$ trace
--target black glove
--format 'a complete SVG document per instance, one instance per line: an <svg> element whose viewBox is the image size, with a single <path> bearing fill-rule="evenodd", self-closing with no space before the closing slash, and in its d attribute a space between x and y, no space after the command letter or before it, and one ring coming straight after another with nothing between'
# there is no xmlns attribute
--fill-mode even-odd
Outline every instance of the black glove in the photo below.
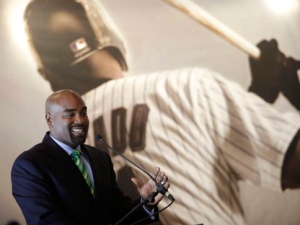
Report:
<svg viewBox="0 0 300 225"><path fill-rule="evenodd" d="M262 40L257 46L260 50L261 54L259 59L254 59L249 56L250 69L251 71L252 81L248 91L255 93L266 101L270 103L274 103L280 92L279 85L279 78L281 66L278 62L278 53L279 55L278 45L276 40L272 39L271 41Z"/></svg>
<svg viewBox="0 0 300 225"><path fill-rule="evenodd" d="M297 72L300 68L300 61L298 61L290 57L291 58L286 58L283 63L283 67L281 71L279 79L279 83L280 89L283 94L296 109L300 110L300 85L298 77Z"/></svg>

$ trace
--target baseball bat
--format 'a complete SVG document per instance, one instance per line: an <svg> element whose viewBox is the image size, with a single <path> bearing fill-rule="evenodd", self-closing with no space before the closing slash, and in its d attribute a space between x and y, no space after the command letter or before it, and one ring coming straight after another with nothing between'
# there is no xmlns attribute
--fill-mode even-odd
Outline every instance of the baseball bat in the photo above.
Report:
<svg viewBox="0 0 300 225"><path fill-rule="evenodd" d="M256 46L249 42L241 36L224 24L211 15L199 6L191 1L187 0L164 0L171 5L179 9L183 12L203 25L220 36L246 53L253 58L258 59L260 56L260 50Z"/></svg>

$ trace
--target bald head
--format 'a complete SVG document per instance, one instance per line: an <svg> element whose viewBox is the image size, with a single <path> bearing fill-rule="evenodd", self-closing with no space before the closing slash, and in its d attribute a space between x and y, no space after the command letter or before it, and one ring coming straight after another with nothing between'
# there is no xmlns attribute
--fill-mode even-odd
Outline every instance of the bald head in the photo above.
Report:
<svg viewBox="0 0 300 225"><path fill-rule="evenodd" d="M62 104L63 101L69 98L78 98L79 102L81 99L82 103L83 101L80 95L79 94L72 90L66 89L62 90L60 90L53 93L46 99L45 106L45 110L46 114L51 111L51 109L54 105L58 104Z"/></svg>
<svg viewBox="0 0 300 225"><path fill-rule="evenodd" d="M45 104L45 118L49 128L51 136L57 140L74 148L81 144L85 142L88 130L89 122L87 114L87 108L83 100L79 94L71 90L66 89L55 92L48 97Z"/></svg>

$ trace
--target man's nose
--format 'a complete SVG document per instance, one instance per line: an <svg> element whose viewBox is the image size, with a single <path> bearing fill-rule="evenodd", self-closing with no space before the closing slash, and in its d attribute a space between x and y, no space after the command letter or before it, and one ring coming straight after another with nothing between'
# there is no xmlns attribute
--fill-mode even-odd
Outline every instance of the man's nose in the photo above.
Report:
<svg viewBox="0 0 300 225"><path fill-rule="evenodd" d="M84 118L79 114L78 113L75 117L75 123L81 124L85 122Z"/></svg>

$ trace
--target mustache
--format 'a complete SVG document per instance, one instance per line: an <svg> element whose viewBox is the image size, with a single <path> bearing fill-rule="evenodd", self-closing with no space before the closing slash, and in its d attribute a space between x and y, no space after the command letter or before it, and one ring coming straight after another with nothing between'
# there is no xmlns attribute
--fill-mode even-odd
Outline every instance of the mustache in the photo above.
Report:
<svg viewBox="0 0 300 225"><path fill-rule="evenodd" d="M72 129L73 128L78 128L87 130L88 126L89 125L83 124L74 124L73 126L72 124L70 128Z"/></svg>

